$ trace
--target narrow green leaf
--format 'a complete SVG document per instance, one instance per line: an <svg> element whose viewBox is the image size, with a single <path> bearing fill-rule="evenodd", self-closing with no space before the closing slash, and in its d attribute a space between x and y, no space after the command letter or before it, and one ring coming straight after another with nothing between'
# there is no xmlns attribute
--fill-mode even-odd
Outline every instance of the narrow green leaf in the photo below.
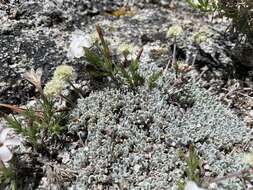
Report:
<svg viewBox="0 0 253 190"><path fill-rule="evenodd" d="M95 53L89 49L88 48L84 48L86 58L89 63L98 67L101 67L102 66L102 62L99 56Z"/></svg>
<svg viewBox="0 0 253 190"><path fill-rule="evenodd" d="M139 61L136 59L134 59L129 66L129 71L132 73L136 73L138 71L139 67Z"/></svg>
<svg viewBox="0 0 253 190"><path fill-rule="evenodd" d="M18 133L22 133L23 132L21 124L14 116L12 117L5 117L5 119L7 122L9 127L13 129L14 129L14 131Z"/></svg>
<svg viewBox="0 0 253 190"><path fill-rule="evenodd" d="M189 151L189 157L187 159L187 171L186 169L187 176L190 180L195 181L197 183L201 182L200 181L200 170L199 172L200 165L200 161L198 156L193 146L191 145L190 144Z"/></svg>
<svg viewBox="0 0 253 190"><path fill-rule="evenodd" d="M118 66L117 68L120 72L119 71L120 75L121 73L122 79L123 77L130 86L132 85L132 80L130 75L126 69L122 66Z"/></svg>
<svg viewBox="0 0 253 190"><path fill-rule="evenodd" d="M155 85L155 83L159 78L162 74L164 72L161 71L157 71L159 72L153 72L151 76L150 76L148 80L148 84L149 88L153 88Z"/></svg>

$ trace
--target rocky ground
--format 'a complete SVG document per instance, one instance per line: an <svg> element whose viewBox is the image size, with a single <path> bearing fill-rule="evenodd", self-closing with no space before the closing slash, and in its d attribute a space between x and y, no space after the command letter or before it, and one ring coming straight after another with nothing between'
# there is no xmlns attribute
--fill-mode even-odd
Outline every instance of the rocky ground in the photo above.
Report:
<svg viewBox="0 0 253 190"><path fill-rule="evenodd" d="M28 152L27 147L21 147L19 160L25 160L24 164L21 189L162 189L168 189L175 188L178 180L185 177L185 163L179 159L177 152L180 148L186 152L190 142L194 143L204 163L205 169L203 177L212 177L223 176L230 172L243 168L239 157L243 152L252 151L251 130L253 115L251 110L253 105L252 94L252 75L250 67L246 67L247 60L243 63L233 49L237 41L227 30L230 23L227 19L200 13L190 8L184 1L162 0L143 0L127 2L131 9L129 15L115 16L111 13L128 4L123 1L101 0L40 0L36 1L22 0L2 0L0 6L0 103L12 104L20 106L31 105L37 96L35 88L23 79L23 73L32 68L43 68L42 85L50 80L53 72L58 65L65 64L72 65L78 73L76 84L85 86L87 97L79 100L76 109L71 113L73 118L78 118L78 122L70 120L68 135L63 143L49 147L50 151L55 152L54 156L47 156L40 153L35 153L31 157L23 153ZM115 89L111 89L106 85L97 85L95 90L89 80L85 81L82 76L85 59L70 59L67 55L72 33L79 30L87 34L94 34L96 23L101 26L112 47L115 48L124 42L133 44L138 49L143 46L144 50L141 60L141 68L143 73L148 75L154 69L164 69L172 56L172 39L165 36L169 27L175 24L180 24L184 30L183 34L178 40L177 59L191 63L197 51L196 61L190 75L195 81L183 86L185 93L177 95L184 99L187 94L194 104L178 105L182 101L176 98L172 100L175 104L164 100L166 96L171 96L169 91L173 86L173 71L169 70L164 79L159 81L158 88L151 93L146 91L144 87L137 90L137 95L127 91ZM251 187L250 182L241 177L220 183L217 189L246 189ZM206 41L200 44L198 50L193 46L192 39L193 34L204 28L208 35ZM121 115L113 113L114 105L120 107ZM115 151L109 148L114 141L112 133L116 135ZM11 110L0 108L1 112L10 114ZM136 107L140 107L138 111L130 110ZM95 123L91 117L97 118ZM142 124L150 120L150 124Z"/></svg>

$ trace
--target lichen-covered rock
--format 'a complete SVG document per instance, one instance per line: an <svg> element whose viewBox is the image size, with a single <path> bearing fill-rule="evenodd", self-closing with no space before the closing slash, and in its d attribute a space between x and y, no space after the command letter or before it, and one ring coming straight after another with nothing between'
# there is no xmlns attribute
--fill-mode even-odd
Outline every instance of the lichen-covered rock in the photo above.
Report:
<svg viewBox="0 0 253 190"><path fill-rule="evenodd" d="M180 87L173 87L174 76L170 71L163 79L160 79L158 86L152 90L147 90L146 87L140 87L135 91L131 91L124 89L105 89L102 91L94 91L89 97L79 100L78 107L72 114L81 118L81 123L87 131L87 137L85 140L85 147L77 149L73 157L73 167L79 172L79 176L76 181L70 189L97 189L102 187L108 189L171 189L181 177L184 177L185 163L181 161L177 152L180 149L185 149L191 142L195 145L200 155L202 160L207 162L209 166L209 174L215 176L240 169L241 167L238 154L229 154L236 144L239 144L248 138L249 131L240 119L212 96L208 93L199 88L195 82L191 81ZM229 187L236 187L236 189L243 189L243 183L237 180L235 186L233 186L233 181L229 183L224 183Z"/></svg>
<svg viewBox="0 0 253 190"><path fill-rule="evenodd" d="M69 47L73 31L80 30L87 34L92 34L95 30L95 25L100 24L104 32L106 39L116 42L109 45L113 47L123 43L131 43L139 48L143 46L150 49L155 50L157 46L168 50L155 57L157 63L163 66L168 62L168 55L173 38L166 38L166 32L169 27L174 24L180 24L184 30L184 34L178 41L178 50L177 57L181 59L186 59L185 53L190 54L188 37L191 37L192 33L197 32L201 26L206 25L207 17L196 15L187 5L184 0L179 0L175 1L167 0L160 1L156 0L143 0L133 1L119 0L115 1L107 0L73 0L40 0L40 2L33 0L10 0L5 3L0 4L0 26L0 70L1 74L0 79L0 101L5 103L18 104L23 104L34 95L34 89L22 80L22 74L31 68L37 68L41 67L43 70L42 82L43 84L50 79L53 69L60 64L68 64L78 66L77 71L82 63L79 59L73 60L68 59L66 55ZM212 24L212 28L218 29L218 33L214 31L208 43L203 43L201 47L204 50L197 56L195 65L203 66L208 65L212 71L219 67L222 72L227 65L231 64L231 60L224 54L224 45L217 43L221 33L228 27L226 23ZM106 13L112 13L128 3L133 8L135 15L118 17ZM226 71L223 75L227 76ZM229 51L233 46L231 44Z"/></svg>

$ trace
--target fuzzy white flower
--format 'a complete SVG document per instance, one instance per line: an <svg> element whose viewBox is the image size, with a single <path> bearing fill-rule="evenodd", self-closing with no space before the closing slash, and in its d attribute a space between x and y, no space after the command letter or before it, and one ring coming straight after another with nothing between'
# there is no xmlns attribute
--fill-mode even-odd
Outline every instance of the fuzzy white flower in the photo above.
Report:
<svg viewBox="0 0 253 190"><path fill-rule="evenodd" d="M245 154L243 158L244 163L249 164L251 166L253 166L253 153L247 153L249 154Z"/></svg>
<svg viewBox="0 0 253 190"><path fill-rule="evenodd" d="M65 81L61 80L52 80L50 81L46 84L44 88L44 92L45 96L50 97L54 97L60 95L60 94L62 91L65 85Z"/></svg>
<svg viewBox="0 0 253 190"><path fill-rule="evenodd" d="M188 181L185 186L184 190L205 190L205 189L198 187L196 183L192 181Z"/></svg>
<svg viewBox="0 0 253 190"><path fill-rule="evenodd" d="M17 138L7 138L7 135L10 130L9 128L5 128L0 126L0 160L3 162L7 162L12 159L13 154L11 152L8 147L8 146L12 146L19 145L21 143L19 139Z"/></svg>
<svg viewBox="0 0 253 190"><path fill-rule="evenodd" d="M69 81L74 79L76 75L76 74L73 67L68 65L62 65L58 66L54 72L53 79L54 80L60 80Z"/></svg>
<svg viewBox="0 0 253 190"><path fill-rule="evenodd" d="M71 42L69 48L69 50L67 56L70 58L79 58L85 55L84 47L89 48L92 46L92 41L90 35L88 35L79 30L72 32Z"/></svg>
<svg viewBox="0 0 253 190"><path fill-rule="evenodd" d="M166 37L177 37L183 33L183 30L181 26L179 25L175 25L171 26L168 30L166 35L168 36Z"/></svg>
<svg viewBox="0 0 253 190"><path fill-rule="evenodd" d="M117 50L119 54L128 54L132 52L134 48L135 47L131 44L122 43L122 45L121 43Z"/></svg>

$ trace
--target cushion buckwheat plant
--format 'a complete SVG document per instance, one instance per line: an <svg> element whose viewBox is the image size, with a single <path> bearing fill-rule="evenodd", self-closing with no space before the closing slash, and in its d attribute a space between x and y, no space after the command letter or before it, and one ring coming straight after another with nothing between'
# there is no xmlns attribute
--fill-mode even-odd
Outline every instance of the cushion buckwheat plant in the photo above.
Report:
<svg viewBox="0 0 253 190"><path fill-rule="evenodd" d="M186 178L184 171L186 166L178 154L179 149L187 149L189 143L193 143L202 160L209 164L209 175L214 176L222 176L229 172L241 169L238 153L227 154L229 150L232 150L235 144L239 144L248 138L248 130L240 118L239 118L208 93L199 88L196 82L190 81L178 88L174 85L175 74L169 71L166 75L159 79L158 84L154 89L150 90L143 86L138 87L134 92L126 89L119 89L109 88L102 91L96 91L90 94L90 96L79 100L78 107L73 113L74 116L80 117L81 123L69 126L73 130L79 130L78 127L84 127L86 131L87 136L85 140L85 146L75 151L72 162L74 168L78 171L79 176L70 189L108 189L112 190L121 189L170 189L177 186L176 184L179 179ZM230 181L226 181L220 184L220 188L241 189L245 189L243 182L236 178Z"/></svg>

